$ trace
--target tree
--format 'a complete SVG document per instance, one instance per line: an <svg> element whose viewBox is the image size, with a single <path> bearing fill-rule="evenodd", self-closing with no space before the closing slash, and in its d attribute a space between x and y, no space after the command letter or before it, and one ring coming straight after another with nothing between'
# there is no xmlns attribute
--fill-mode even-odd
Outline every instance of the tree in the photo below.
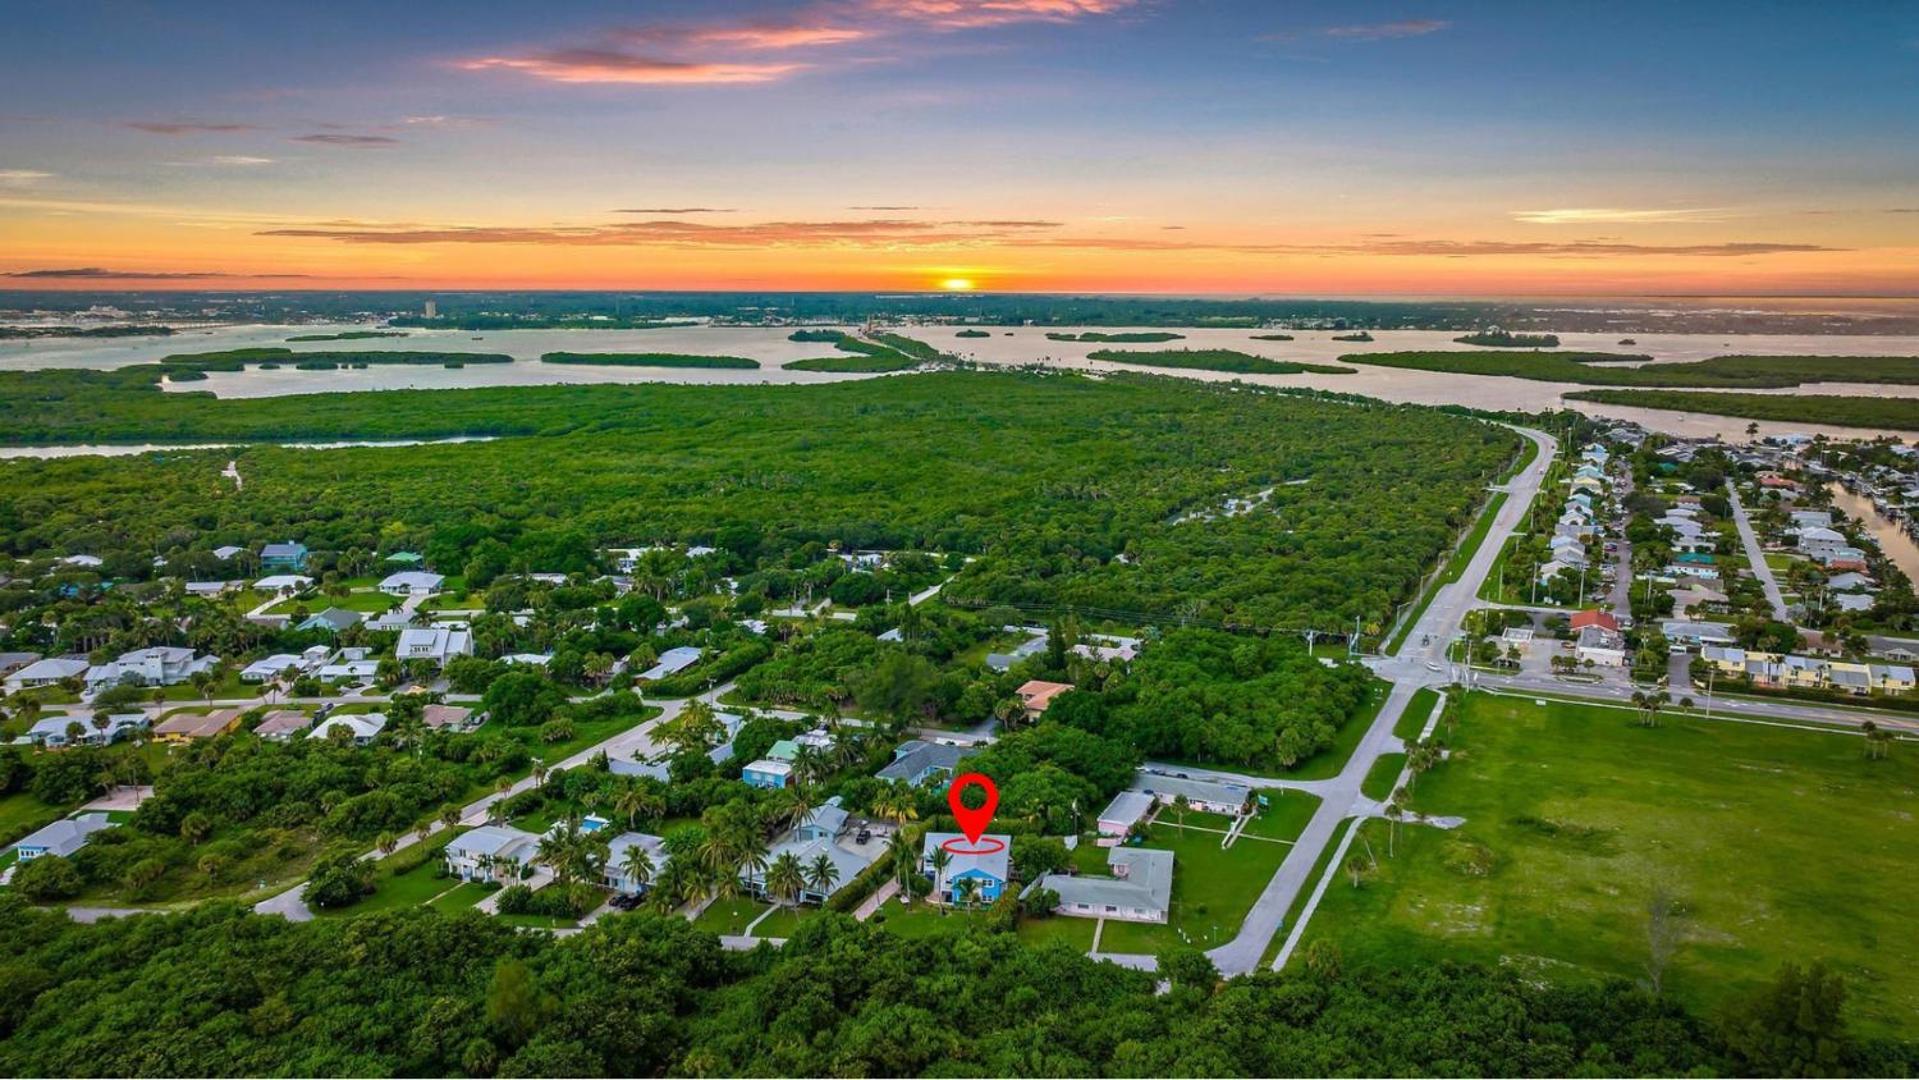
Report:
<svg viewBox="0 0 1919 1080"><path fill-rule="evenodd" d="M945 871L952 861L951 853L942 846L935 848L928 860L933 872L934 889L940 893L940 903L950 903L953 898L952 890L948 888L949 883L944 878Z"/></svg>
<svg viewBox="0 0 1919 1080"><path fill-rule="evenodd" d="M622 874L633 887L636 892L643 891L653 881L656 868L649 850L635 842L628 847L620 868Z"/></svg>
<svg viewBox="0 0 1919 1080"><path fill-rule="evenodd" d="M181 820L178 831L181 837L190 844L197 845L206 839L212 832L214 825L208 815L200 811L196 810L186 814Z"/></svg>
<svg viewBox="0 0 1919 1080"><path fill-rule="evenodd" d="M806 869L806 882L809 888L823 896L830 896L839 881L840 873L838 867L827 853L821 852Z"/></svg>
<svg viewBox="0 0 1919 1080"><path fill-rule="evenodd" d="M29 900L42 903L69 899L78 895L85 885L83 877L70 860L55 855L43 855L17 865L12 882L12 887Z"/></svg>
<svg viewBox="0 0 1919 1080"><path fill-rule="evenodd" d="M979 879L971 877L964 877L953 883L953 890L956 900L963 906L970 909L974 906L979 894L980 886Z"/></svg>
<svg viewBox="0 0 1919 1080"><path fill-rule="evenodd" d="M1860 726L1864 741L1864 749L1866 758L1873 761L1882 760L1887 757L1895 737L1892 731L1882 727L1870 718L1862 722Z"/></svg>
<svg viewBox="0 0 1919 1080"><path fill-rule="evenodd" d="M1344 869L1351 881L1352 885L1355 889L1359 887L1364 877L1368 876L1371 871L1371 862L1359 853L1351 853L1344 864Z"/></svg>
<svg viewBox="0 0 1919 1080"><path fill-rule="evenodd" d="M375 892L375 867L371 861L361 859L351 853L339 853L322 859L315 865L301 898L311 906L327 908L346 907Z"/></svg>
<svg viewBox="0 0 1919 1080"><path fill-rule="evenodd" d="M1648 958L1646 968L1648 986L1655 996L1662 994L1665 973L1685 936L1682 912L1664 883L1654 887L1648 902L1647 915Z"/></svg>
<svg viewBox="0 0 1919 1080"><path fill-rule="evenodd" d="M1190 944L1168 947L1157 955L1158 973L1176 988L1191 988L1210 995L1220 980L1218 969L1204 952Z"/></svg>
<svg viewBox="0 0 1919 1080"><path fill-rule="evenodd" d="M508 1046L518 1046L528 1042L543 1024L552 1003L538 988L531 971L524 962L516 959L504 959L496 967L486 993L485 1012L487 1022Z"/></svg>
<svg viewBox="0 0 1919 1080"><path fill-rule="evenodd" d="M783 853L769 865L765 877L765 891L780 904L786 906L795 905L800 894L806 887L806 872L797 857L791 851Z"/></svg>
<svg viewBox="0 0 1919 1080"><path fill-rule="evenodd" d="M1782 966L1771 983L1748 1001L1727 1010L1720 1032L1727 1048L1746 1075L1765 1076L1819 1076L1840 1074L1851 1043L1842 1014L1847 992L1840 976L1826 968L1823 961L1816 961L1807 969L1791 963Z"/></svg>

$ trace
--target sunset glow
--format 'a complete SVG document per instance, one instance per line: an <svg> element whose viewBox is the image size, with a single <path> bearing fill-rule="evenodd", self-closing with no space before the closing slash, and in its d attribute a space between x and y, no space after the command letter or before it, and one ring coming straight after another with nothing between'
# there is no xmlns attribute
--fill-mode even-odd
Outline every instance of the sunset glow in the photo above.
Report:
<svg viewBox="0 0 1919 1080"><path fill-rule="evenodd" d="M1909 293L1919 288L1919 135L1911 28L1877 9L1742 11L1738 37L1640 12L1530 8L1357 18L1347 5L1150 4L1116 0L837 0L803 7L742 2L722 8L576 4L554 19L442 3L318 5L296 13L228 10L215 40L105 2L26 7L0 47L0 285L15 288L737 288L994 290L1326 294ZM1609 58L1603 70L1568 70L1537 43L1573 40Z"/></svg>

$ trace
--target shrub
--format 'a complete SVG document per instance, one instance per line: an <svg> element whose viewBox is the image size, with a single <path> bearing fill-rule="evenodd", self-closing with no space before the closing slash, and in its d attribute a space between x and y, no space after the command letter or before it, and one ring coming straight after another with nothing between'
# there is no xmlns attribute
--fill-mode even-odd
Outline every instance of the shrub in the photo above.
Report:
<svg viewBox="0 0 1919 1080"><path fill-rule="evenodd" d="M43 855L18 866L13 879L13 887L30 900L44 902L69 899L79 894L84 885L82 876L69 860L57 856Z"/></svg>

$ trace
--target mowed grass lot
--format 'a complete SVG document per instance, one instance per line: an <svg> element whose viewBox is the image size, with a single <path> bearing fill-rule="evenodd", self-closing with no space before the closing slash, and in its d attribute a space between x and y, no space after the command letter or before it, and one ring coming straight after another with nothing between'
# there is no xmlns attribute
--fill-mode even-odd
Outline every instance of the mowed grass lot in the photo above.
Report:
<svg viewBox="0 0 1919 1080"><path fill-rule="evenodd" d="M1861 739L1846 735L1668 716L1656 730L1638 727L1630 710L1477 695L1468 701L1453 744L1460 753L1419 780L1412 797L1416 810L1467 818L1456 833L1405 825L1395 858L1386 858L1386 823L1369 822L1363 834L1379 857L1378 874L1356 891L1343 876L1331 887L1306 936L1336 942L1348 964L1389 964L1415 959L1473 959L1562 979L1644 976L1649 901L1661 884L1684 909L1687 938L1667 972L1666 990L1699 1009L1751 994L1786 961L1827 960L1848 981L1853 1019L1865 1030L1910 1032L1919 1010L1919 939L1911 930L1911 891L1919 873L1919 747L1901 742L1886 761L1865 761Z"/></svg>

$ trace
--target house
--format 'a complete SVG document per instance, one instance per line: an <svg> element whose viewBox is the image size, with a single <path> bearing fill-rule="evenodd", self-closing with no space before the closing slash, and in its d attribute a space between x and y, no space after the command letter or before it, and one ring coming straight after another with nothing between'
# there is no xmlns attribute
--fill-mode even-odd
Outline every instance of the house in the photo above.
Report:
<svg viewBox="0 0 1919 1080"><path fill-rule="evenodd" d="M156 739L162 742L178 743L216 737L230 733L240 726L242 713L237 709L224 709L206 713L177 713L158 724L153 730Z"/></svg>
<svg viewBox="0 0 1919 1080"><path fill-rule="evenodd" d="M103 560L99 557L88 554L76 554L61 558L61 562L66 565L86 569L97 569L103 565Z"/></svg>
<svg viewBox="0 0 1919 1080"><path fill-rule="evenodd" d="M1840 549L1849 547L1846 537L1837 531L1828 527L1814 526L1800 530L1797 540L1798 550L1802 553L1815 558L1830 554Z"/></svg>
<svg viewBox="0 0 1919 1080"><path fill-rule="evenodd" d="M529 863L537 852L540 837L512 827L487 825L472 829L456 837L445 846L444 855L449 874L469 882L517 880L520 869Z"/></svg>
<svg viewBox="0 0 1919 1080"><path fill-rule="evenodd" d="M260 552L259 563L263 569L294 571L305 570L309 550L302 544L291 542L285 543L272 543L264 545Z"/></svg>
<svg viewBox="0 0 1919 1080"><path fill-rule="evenodd" d="M765 759L760 759L746 765L743 770L741 780L749 786L765 789L781 789L789 786L793 770L790 763Z"/></svg>
<svg viewBox="0 0 1919 1080"><path fill-rule="evenodd" d="M515 653L505 655L500 658L502 662L510 666L515 665L545 667L549 665L552 658L551 653Z"/></svg>
<svg viewBox="0 0 1919 1080"><path fill-rule="evenodd" d="M1154 797L1145 791L1135 790L1125 790L1117 794L1100 814L1097 820L1097 828L1100 844L1109 846L1120 842L1132 832L1134 828L1147 819L1156 804Z"/></svg>
<svg viewBox="0 0 1919 1080"><path fill-rule="evenodd" d="M418 553L407 551L399 551L386 556L384 562L416 567L422 566L424 562L424 556Z"/></svg>
<svg viewBox="0 0 1919 1080"><path fill-rule="evenodd" d="M933 894L940 902L956 904L966 902L968 887L960 884L971 880L972 901L989 905L997 901L1010 877L1010 836L991 834L982 835L977 846L960 833L930 832L924 837L919 870L933 879ZM944 852L945 866L936 866L935 852Z"/></svg>
<svg viewBox="0 0 1919 1080"><path fill-rule="evenodd" d="M444 581L443 575L421 570L408 570L394 573L383 579L377 586L382 593L400 597L431 594L440 591Z"/></svg>
<svg viewBox="0 0 1919 1080"><path fill-rule="evenodd" d="M89 692L115 685L131 685L152 687L176 685L190 680L194 675L212 670L218 663L218 657L196 655L191 648L172 646L156 646L127 652L112 662L94 667L85 675Z"/></svg>
<svg viewBox="0 0 1919 1080"><path fill-rule="evenodd" d="M799 756L800 745L797 741L789 739L781 739L775 741L769 748L765 755L766 760L790 764L796 761Z"/></svg>
<svg viewBox="0 0 1919 1080"><path fill-rule="evenodd" d="M75 744L90 745L107 745L117 742L122 736L147 729L150 722L144 713L109 714L103 729L93 717L82 718L76 715L61 715L44 717L35 722L26 733L26 738L35 744L50 749L61 749ZM77 736L72 733L76 724L80 730Z"/></svg>
<svg viewBox="0 0 1919 1080"><path fill-rule="evenodd" d="M1671 645L1686 647L1697 647L1709 644L1718 645L1732 645L1736 641L1727 625L1705 622L1667 621L1661 624L1661 632Z"/></svg>
<svg viewBox="0 0 1919 1080"><path fill-rule="evenodd" d="M184 590L188 595L203 598L217 597L240 588L244 583L239 581L215 581L189 581L184 583Z"/></svg>
<svg viewBox="0 0 1919 1080"><path fill-rule="evenodd" d="M109 815L103 812L81 814L56 821L26 837L13 846L19 862L24 863L43 856L68 857L85 845L92 834L113 825Z"/></svg>
<svg viewBox="0 0 1919 1080"><path fill-rule="evenodd" d="M425 706L422 713L422 724L430 730L468 731L480 725L472 709L452 705L435 703Z"/></svg>
<svg viewBox="0 0 1919 1080"><path fill-rule="evenodd" d="M1859 593L1836 593L1831 598L1836 608L1841 612L1856 613L1870 611L1875 605L1876 601L1874 595Z"/></svg>
<svg viewBox="0 0 1919 1080"><path fill-rule="evenodd" d="M1508 627L1501 633L1501 641L1507 649L1516 649L1523 655L1530 655L1535 634L1534 630L1530 625L1521 627Z"/></svg>
<svg viewBox="0 0 1919 1080"><path fill-rule="evenodd" d="M0 652L0 678L8 677L41 659L41 655L34 652Z"/></svg>
<svg viewBox="0 0 1919 1080"><path fill-rule="evenodd" d="M1830 577L1825 584L1830 592L1847 592L1870 591L1874 586L1874 581L1861 573L1848 571Z"/></svg>
<svg viewBox="0 0 1919 1080"><path fill-rule="evenodd" d="M1826 683L1833 688L1861 696L1869 694L1873 687L1870 668L1867 664L1834 661L1827 665L1825 671ZM1801 658L1788 657L1789 660Z"/></svg>
<svg viewBox="0 0 1919 1080"><path fill-rule="evenodd" d="M290 654L275 654L250 664L240 672L240 677L243 682L254 683L264 683L280 677L284 674L301 674L306 671L309 663L307 658Z"/></svg>
<svg viewBox="0 0 1919 1080"><path fill-rule="evenodd" d="M766 856L767 868L789 853L807 873L808 881L796 900L823 903L886 853L891 837L891 829L849 815L836 796L810 812L804 820L769 848ZM749 868L744 883L758 895L766 896L765 869ZM812 880L813 869L823 856L832 867L831 883Z"/></svg>
<svg viewBox="0 0 1919 1080"><path fill-rule="evenodd" d="M1109 851L1108 875L1046 874L1028 891L1051 890L1059 896L1057 915L1164 924L1168 918L1174 866L1174 852L1159 849L1118 847Z"/></svg>
<svg viewBox="0 0 1919 1080"><path fill-rule="evenodd" d="M253 589L263 592L289 594L303 591L313 584L313 578L298 574L279 574L264 576L253 583Z"/></svg>
<svg viewBox="0 0 1919 1080"><path fill-rule="evenodd" d="M1620 626L1617 618L1612 612L1596 609L1585 609L1572 614L1569 627L1576 632L1591 627L1596 627L1612 635L1620 634Z"/></svg>
<svg viewBox="0 0 1919 1080"><path fill-rule="evenodd" d="M232 559L245 551L245 548L237 545L226 545L213 549L212 553L216 558L224 561Z"/></svg>
<svg viewBox="0 0 1919 1080"><path fill-rule="evenodd" d="M880 780L903 781L916 787L945 781L955 774L960 763L977 752L977 747L957 746L919 740L909 740L896 748L893 760L875 774Z"/></svg>
<svg viewBox="0 0 1919 1080"><path fill-rule="evenodd" d="M337 634L358 623L362 617L361 613L338 607L329 607L309 617L298 625L295 629L300 631L321 630Z"/></svg>
<svg viewBox="0 0 1919 1080"><path fill-rule="evenodd" d="M630 831L621 833L609 841L608 856L602 868L602 882L605 887L618 893L635 896L643 895L670 859L659 836ZM638 879L629 872L630 854L635 848L644 851L651 862L651 872L644 882Z"/></svg>
<svg viewBox="0 0 1919 1080"><path fill-rule="evenodd" d="M1817 510L1795 510L1790 513L1791 526L1798 529L1815 528L1823 528L1830 529L1834 519L1831 511Z"/></svg>
<svg viewBox="0 0 1919 1080"><path fill-rule="evenodd" d="M378 662L369 658L369 649L360 647L342 649L331 661L319 667L316 676L324 683L369 680L377 676Z"/></svg>
<svg viewBox="0 0 1919 1080"><path fill-rule="evenodd" d="M1587 625L1579 631L1574 643L1574 656L1582 665L1588 662L1597 667L1623 667L1626 663L1626 655L1621 637L1617 633L1609 632L1599 625Z"/></svg>
<svg viewBox="0 0 1919 1080"><path fill-rule="evenodd" d="M1053 700L1060 694L1074 689L1073 685L1042 680L1029 680L1016 689L1016 694L1021 700L1029 720L1035 720L1045 712Z"/></svg>
<svg viewBox="0 0 1919 1080"><path fill-rule="evenodd" d="M394 653L401 662L425 661L443 665L448 658L458 655L470 655L472 650L470 632L462 628L435 626L402 630Z"/></svg>
<svg viewBox="0 0 1919 1080"><path fill-rule="evenodd" d="M1149 794L1161 805L1169 805L1180 796L1184 796L1188 806L1194 810L1232 815L1238 815L1244 812L1251 799L1251 790L1245 785L1233 782L1207 780L1150 771L1142 769L1136 777L1131 789Z"/></svg>
<svg viewBox="0 0 1919 1080"><path fill-rule="evenodd" d="M91 666L84 657L54 657L31 662L13 673L5 679L4 686L9 694L23 690L56 685L68 679L83 679Z"/></svg>
<svg viewBox="0 0 1919 1080"><path fill-rule="evenodd" d="M1912 693L1915 688L1915 670L1909 665L1888 665L1875 663L1868 665L1874 689L1889 693Z"/></svg>
<svg viewBox="0 0 1919 1080"><path fill-rule="evenodd" d="M380 713L333 715L312 729L306 737L311 739L349 738L354 745L363 747L372 743L388 723L386 716ZM345 736L335 736L336 731L345 731L351 734Z"/></svg>
<svg viewBox="0 0 1919 1080"><path fill-rule="evenodd" d="M368 630L379 632L401 632L412 627L412 615L403 608L396 608L364 620ZM518 621L516 615L516 625L521 625Z"/></svg>
<svg viewBox="0 0 1919 1080"><path fill-rule="evenodd" d="M660 655L655 665L638 675L637 679L653 681L661 679L684 670L698 662L703 652L699 647L682 646L668 649Z"/></svg>
<svg viewBox="0 0 1919 1080"><path fill-rule="evenodd" d="M266 714L254 729L254 734L262 738L282 742L289 741L293 736L313 725L313 716L298 710L277 710Z"/></svg>
<svg viewBox="0 0 1919 1080"><path fill-rule="evenodd" d="M1109 635L1088 634L1071 649L1074 654L1096 662L1129 662L1136 658L1142 646L1141 639Z"/></svg>

